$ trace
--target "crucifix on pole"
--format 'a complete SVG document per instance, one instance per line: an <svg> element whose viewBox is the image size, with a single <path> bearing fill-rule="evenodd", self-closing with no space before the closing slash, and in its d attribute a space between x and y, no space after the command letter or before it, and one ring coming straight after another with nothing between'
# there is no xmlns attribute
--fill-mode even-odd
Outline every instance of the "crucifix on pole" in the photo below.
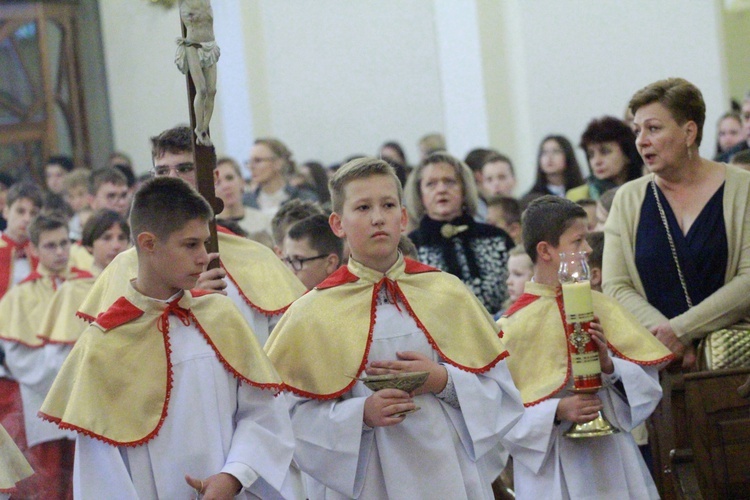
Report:
<svg viewBox="0 0 750 500"><path fill-rule="evenodd" d="M214 187L214 171L216 164L216 156L209 132L209 124L213 111L217 77L217 64L220 54L219 48L215 40L213 28L213 12L209 0L179 0L182 37L177 40L178 48L175 58L175 62L180 71L186 75L191 127L193 134L194 159L197 173L197 189L213 208L215 215L223 210L223 201L216 197ZM219 252L215 218L210 223L211 238L207 246L208 252ZM218 259L209 263L209 269L219 267Z"/></svg>

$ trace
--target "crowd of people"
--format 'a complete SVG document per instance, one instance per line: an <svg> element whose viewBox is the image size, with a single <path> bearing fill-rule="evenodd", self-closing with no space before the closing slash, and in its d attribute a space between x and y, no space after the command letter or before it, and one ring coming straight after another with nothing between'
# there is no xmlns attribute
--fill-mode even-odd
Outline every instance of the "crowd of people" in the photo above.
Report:
<svg viewBox="0 0 750 500"><path fill-rule="evenodd" d="M527 193L518 193L514 161L500 151L481 146L459 159L438 133L420 140L421 161L412 167L398 142L386 141L374 157L356 155L328 168L313 160L297 166L290 148L277 138L257 138L250 147L245 170L236 159L220 156L214 170L215 190L224 207L216 214L197 192L192 129L177 126L151 138L152 169L139 178L126 154L113 153L107 166L88 171L64 156L49 157L41 185L0 174L0 464L0 492L17 498L161 498L233 498L491 498L513 488L518 498L658 498L644 423L661 400L660 370L669 364L696 369L696 345L707 333L750 318L750 219L746 204L750 191L750 96L719 120L715 160L699 156L706 111L699 88L674 77L636 91L628 105L628 121L609 116L593 118L577 140L589 164L583 172L570 139L551 133L539 143L535 182ZM572 331L564 312L558 270L563 252L586 252L596 317L588 331L596 346L603 385L596 394L573 393L566 335ZM592 440L574 441L563 437L572 425L593 421L601 411L621 432ZM370 389L362 378L400 375L424 371L425 382L415 389ZM209 221L216 217L220 253L205 252Z"/></svg>

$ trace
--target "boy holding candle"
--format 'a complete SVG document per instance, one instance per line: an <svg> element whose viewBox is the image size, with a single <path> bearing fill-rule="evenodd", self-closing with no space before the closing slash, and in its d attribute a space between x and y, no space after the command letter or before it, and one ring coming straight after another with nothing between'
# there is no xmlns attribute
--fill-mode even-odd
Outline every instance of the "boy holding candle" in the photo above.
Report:
<svg viewBox="0 0 750 500"><path fill-rule="evenodd" d="M339 168L330 183L334 212L328 220L335 235L348 240L352 256L346 264L289 307L265 347L287 386L297 396L291 412L296 438L295 461L312 478L308 483L308 498L452 498L493 499L490 483L498 475L499 439L518 419L523 407L506 367L504 348L495 324L482 305L456 277L403 257L397 248L408 218L401 202L401 184L391 166L376 158L359 158ZM426 383L411 394L393 387L372 392L357 378L364 375L429 371Z"/></svg>
<svg viewBox="0 0 750 500"><path fill-rule="evenodd" d="M629 431L648 417L662 398L657 371L672 359L672 355L622 307L610 298L596 292L591 297L595 317L588 329L598 353L603 387L594 394L572 393L573 379L568 345L573 327L566 320L565 308L572 309L573 304L564 304L558 274L562 253L590 251L586 238L587 218L584 209L563 197L543 196L529 205L522 219L524 245L535 266L533 281L526 284L524 295L506 312L499 322L509 351L508 366L520 391L526 410L521 420L505 437L507 446L514 459L514 472L517 498L659 498L653 481L629 432L622 432L594 438L573 439L563 436L575 423L582 424L596 419L599 411L618 429ZM587 282L575 283L582 289Z"/></svg>

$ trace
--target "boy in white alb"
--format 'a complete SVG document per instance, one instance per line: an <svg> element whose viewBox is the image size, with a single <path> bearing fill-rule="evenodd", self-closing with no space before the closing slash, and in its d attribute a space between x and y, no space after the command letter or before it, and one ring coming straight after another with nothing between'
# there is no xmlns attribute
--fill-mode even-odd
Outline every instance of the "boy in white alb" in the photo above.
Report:
<svg viewBox="0 0 750 500"><path fill-rule="evenodd" d="M649 416L661 399L658 371L672 359L671 353L615 301L597 292L593 292L594 321L589 331L599 350L603 387L595 394L575 394L569 391L573 383L568 353L568 333L572 328L566 322L558 274L561 252L591 251L586 241L587 219L584 209L569 200L554 196L543 196L528 205L522 220L524 245L535 266L533 281L526 283L525 292L505 313L499 322L510 355L508 365L526 408L520 422L504 437L506 446L514 460L514 482L516 499L538 499L659 498L653 480L629 431ZM605 436L572 439L563 435L573 424L590 422L598 416L598 410L621 432Z"/></svg>
<svg viewBox="0 0 750 500"><path fill-rule="evenodd" d="M402 257L397 248L407 215L401 204L401 185L389 164L371 157L351 161L338 170L331 183L334 211L329 220L335 235L347 239L352 252L349 262L292 305L279 323L265 347L287 386L297 397L291 411L297 445L295 461L311 477L307 485L309 498L434 498L469 499L493 498L490 483L498 475L496 450L501 436L519 419L523 407L503 360L506 354L494 323L481 304L455 276ZM372 391L356 378L367 375L429 371L426 383L411 394L392 388Z"/></svg>
<svg viewBox="0 0 750 500"><path fill-rule="evenodd" d="M162 178L149 181L136 193L130 217L138 255L138 274L123 294L81 336L63 366L39 415L77 433L74 490L77 498L189 498L197 493L212 498L281 498L292 457L294 442L285 398L277 396L282 383L237 308L221 294L190 292L209 261L204 245L209 236L208 221L213 214L206 201L191 187L180 179Z"/></svg>

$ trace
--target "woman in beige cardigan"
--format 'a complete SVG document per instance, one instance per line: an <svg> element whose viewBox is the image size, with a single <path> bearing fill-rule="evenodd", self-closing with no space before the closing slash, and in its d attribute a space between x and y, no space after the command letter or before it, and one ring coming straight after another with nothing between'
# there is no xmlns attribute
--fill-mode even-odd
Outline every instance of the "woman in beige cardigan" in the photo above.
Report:
<svg viewBox="0 0 750 500"><path fill-rule="evenodd" d="M678 356L683 356L683 367L689 367L696 361L692 342L712 331L738 322L750 312L750 214L747 203L750 193L750 173L699 157L699 151L706 108L700 90L683 79L668 79L651 84L635 94L628 105L635 115L636 145L650 174L626 184L618 190L605 229L606 240L603 261L604 292L617 299Z"/></svg>

